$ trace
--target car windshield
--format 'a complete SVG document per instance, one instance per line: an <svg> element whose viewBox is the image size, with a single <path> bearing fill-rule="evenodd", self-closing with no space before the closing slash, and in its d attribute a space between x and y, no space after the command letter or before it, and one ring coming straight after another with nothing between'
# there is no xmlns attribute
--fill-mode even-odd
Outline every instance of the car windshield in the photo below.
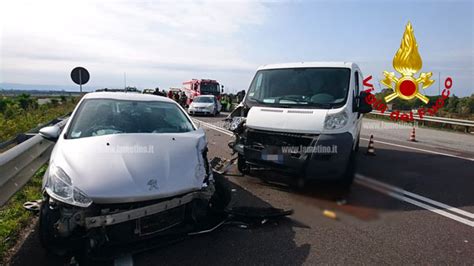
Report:
<svg viewBox="0 0 474 266"><path fill-rule="evenodd" d="M213 103L213 99L210 97L198 97L194 99L194 102L199 103Z"/></svg>
<svg viewBox="0 0 474 266"><path fill-rule="evenodd" d="M258 71L250 87L248 94L248 100L263 105L273 105L277 106L323 108L329 108L342 106L346 102L346 98L348 94L350 75L350 68L291 68L289 69L271 69Z"/></svg>
<svg viewBox="0 0 474 266"><path fill-rule="evenodd" d="M79 138L112 134L137 133L173 133L188 132L194 130L193 126L186 116L174 103L170 103L157 101L140 101L105 99L87 99L82 102L73 118L67 137L72 139Z"/></svg>

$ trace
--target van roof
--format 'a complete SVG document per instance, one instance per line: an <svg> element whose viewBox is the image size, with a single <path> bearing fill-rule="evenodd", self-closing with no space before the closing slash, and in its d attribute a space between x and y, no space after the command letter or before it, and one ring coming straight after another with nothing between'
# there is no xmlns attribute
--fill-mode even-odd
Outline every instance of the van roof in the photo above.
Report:
<svg viewBox="0 0 474 266"><path fill-rule="evenodd" d="M356 63L348 62L296 62L294 63L286 63L272 64L264 65L259 67L258 70L273 69L297 68L321 67L334 68L339 68L343 67L348 68L353 68L358 65L354 64Z"/></svg>

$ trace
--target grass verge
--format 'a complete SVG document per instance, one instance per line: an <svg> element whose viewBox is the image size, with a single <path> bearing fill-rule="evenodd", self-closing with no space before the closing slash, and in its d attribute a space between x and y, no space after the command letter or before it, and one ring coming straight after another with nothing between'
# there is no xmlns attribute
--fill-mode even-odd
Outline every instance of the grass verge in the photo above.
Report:
<svg viewBox="0 0 474 266"><path fill-rule="evenodd" d="M26 228L34 214L28 211L23 208L23 203L27 201L39 199L41 198L41 186L42 178L48 165L43 165L34 175L29 182L8 201L4 206L0 208L0 265L5 262L5 257L9 249L15 245L22 231Z"/></svg>

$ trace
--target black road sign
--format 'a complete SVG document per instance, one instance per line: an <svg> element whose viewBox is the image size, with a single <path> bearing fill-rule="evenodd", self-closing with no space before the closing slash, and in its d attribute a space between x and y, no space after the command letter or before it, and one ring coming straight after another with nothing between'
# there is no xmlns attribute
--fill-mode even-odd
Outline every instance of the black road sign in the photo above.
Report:
<svg viewBox="0 0 474 266"><path fill-rule="evenodd" d="M75 67L71 72L71 77L74 82L79 85L83 85L87 83L88 82L90 77L89 73L85 68L81 67Z"/></svg>

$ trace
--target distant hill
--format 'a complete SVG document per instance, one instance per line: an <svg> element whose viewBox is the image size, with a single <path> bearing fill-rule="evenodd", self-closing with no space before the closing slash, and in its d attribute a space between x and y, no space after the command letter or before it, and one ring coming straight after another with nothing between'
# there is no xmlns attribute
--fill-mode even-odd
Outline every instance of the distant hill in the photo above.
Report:
<svg viewBox="0 0 474 266"><path fill-rule="evenodd" d="M27 90L48 91L69 91L73 92L75 91L79 92L79 86L71 85L43 85L31 84L9 83L0 83L0 91L5 90ZM83 91L94 91L99 87L83 85Z"/></svg>

